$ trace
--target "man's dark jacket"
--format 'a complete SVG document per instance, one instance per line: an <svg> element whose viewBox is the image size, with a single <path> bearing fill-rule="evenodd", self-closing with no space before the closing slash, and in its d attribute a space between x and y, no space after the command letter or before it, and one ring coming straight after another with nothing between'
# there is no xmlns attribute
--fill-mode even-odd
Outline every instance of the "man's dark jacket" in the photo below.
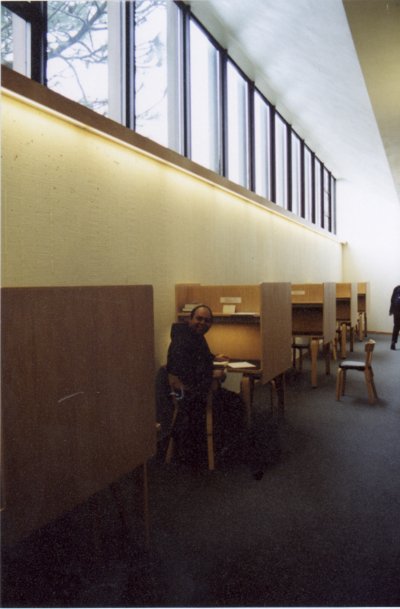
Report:
<svg viewBox="0 0 400 609"><path fill-rule="evenodd" d="M172 325L171 334L171 342L168 350L167 363L167 369L170 374L176 375L187 388L191 392L205 396L211 386L213 373L213 361L214 357L209 348L206 340L203 335L198 334L192 331L187 323L177 323Z"/></svg>

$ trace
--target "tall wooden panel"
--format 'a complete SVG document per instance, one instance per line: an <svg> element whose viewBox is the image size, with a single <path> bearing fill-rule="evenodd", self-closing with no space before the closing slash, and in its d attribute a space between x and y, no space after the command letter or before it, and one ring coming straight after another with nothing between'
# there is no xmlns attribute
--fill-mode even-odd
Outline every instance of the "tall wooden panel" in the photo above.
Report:
<svg viewBox="0 0 400 609"><path fill-rule="evenodd" d="M335 285L333 282L323 283L324 296L323 327L323 334L326 342L330 342L334 340L336 332L336 292Z"/></svg>
<svg viewBox="0 0 400 609"><path fill-rule="evenodd" d="M291 288L289 283L262 283L260 286L261 302L261 310L260 315L262 343L262 353L263 371L262 378L263 382L267 382L282 374L291 367L292 320L291 295Z"/></svg>
<svg viewBox="0 0 400 609"><path fill-rule="evenodd" d="M4 497L3 532L6 543L12 543L74 507L146 461L155 452L154 353L153 299L151 286L110 286L106 287L9 288L2 289L2 374L4 462Z"/></svg>

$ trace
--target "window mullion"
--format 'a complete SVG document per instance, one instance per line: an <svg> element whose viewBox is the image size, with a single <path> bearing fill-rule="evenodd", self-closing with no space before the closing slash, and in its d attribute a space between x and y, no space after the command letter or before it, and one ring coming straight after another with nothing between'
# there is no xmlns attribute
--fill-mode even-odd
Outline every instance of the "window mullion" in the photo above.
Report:
<svg viewBox="0 0 400 609"><path fill-rule="evenodd" d="M136 112L135 107L135 89L136 73L135 50L135 2L129 1L125 3L125 21L124 25L125 33L125 47L124 51L125 61L125 68L123 72L125 77L125 103L124 114L125 126L133 130L136 128L135 121Z"/></svg>
<svg viewBox="0 0 400 609"><path fill-rule="evenodd" d="M270 170L270 177L271 181L270 188L270 197L272 202L276 202L276 170L277 166L276 159L276 139L275 128L276 108L271 105L270 118L270 161L271 165Z"/></svg>
<svg viewBox="0 0 400 609"><path fill-rule="evenodd" d="M31 78L36 81L46 86L47 84L47 2L32 2L31 21Z"/></svg>
<svg viewBox="0 0 400 609"><path fill-rule="evenodd" d="M227 65L228 57L227 53L224 49L220 54L221 62L220 76L221 98L221 145L222 149L221 162L221 175L227 177L228 171L228 115L227 92Z"/></svg>
<svg viewBox="0 0 400 609"><path fill-rule="evenodd" d="M305 160L305 145L304 140L300 140L300 214L302 218L305 218Z"/></svg>
<svg viewBox="0 0 400 609"><path fill-rule="evenodd" d="M292 164L293 166L292 159L292 129L290 125L288 125L287 132L287 209L292 212L293 206L292 187L293 177Z"/></svg>
<svg viewBox="0 0 400 609"><path fill-rule="evenodd" d="M190 93L190 14L186 7L183 11L183 25L182 30L183 52L182 62L183 78L183 153L187 158L191 158L191 124Z"/></svg>
<svg viewBox="0 0 400 609"><path fill-rule="evenodd" d="M247 91L248 89L248 157L247 161L248 171L248 186L250 190L254 192L256 191L255 162L255 129L254 106L254 97L255 87L253 82L248 82Z"/></svg>
<svg viewBox="0 0 400 609"><path fill-rule="evenodd" d="M315 224L317 220L316 207L316 201L315 194L316 196L315 181L315 153L311 151L311 221Z"/></svg>

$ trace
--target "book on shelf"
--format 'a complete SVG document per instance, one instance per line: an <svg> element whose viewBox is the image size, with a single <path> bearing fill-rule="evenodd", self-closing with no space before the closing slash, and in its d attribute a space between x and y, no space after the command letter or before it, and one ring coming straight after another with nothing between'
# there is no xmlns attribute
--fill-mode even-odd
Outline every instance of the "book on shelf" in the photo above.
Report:
<svg viewBox="0 0 400 609"><path fill-rule="evenodd" d="M191 312L194 308L200 304L201 303L186 303L188 304L184 304L184 305L182 308L182 312Z"/></svg>

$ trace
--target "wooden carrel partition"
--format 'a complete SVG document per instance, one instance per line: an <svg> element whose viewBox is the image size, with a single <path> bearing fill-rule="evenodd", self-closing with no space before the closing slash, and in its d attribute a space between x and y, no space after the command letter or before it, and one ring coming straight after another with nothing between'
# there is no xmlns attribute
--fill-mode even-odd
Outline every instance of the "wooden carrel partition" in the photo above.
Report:
<svg viewBox="0 0 400 609"><path fill-rule="evenodd" d="M145 462L155 452L154 347L153 295L151 286L111 286L105 287L2 288L2 394L4 458L3 539L8 545L13 543L66 512Z"/></svg>
<svg viewBox="0 0 400 609"><path fill-rule="evenodd" d="M338 322L343 321L347 322L351 327L355 327L357 322L358 306L358 292L357 283L336 283L336 318Z"/></svg>
<svg viewBox="0 0 400 609"><path fill-rule="evenodd" d="M369 286L369 282L359 282L357 285L357 300L358 322L358 333L360 340L363 340L368 332L368 322L369 300L370 295Z"/></svg>
<svg viewBox="0 0 400 609"><path fill-rule="evenodd" d="M291 367L291 338L292 334L291 317L290 283L263 283L258 285L218 285L208 286L197 284L180 284L176 286L176 314L178 319L182 317L182 309L185 304L203 303L208 305L213 311L215 322L206 337L211 350L214 354L223 354L232 359L260 361L262 370L261 381L266 383L283 373ZM235 303L236 310L235 314L224 314L221 299L240 301Z"/></svg>
<svg viewBox="0 0 400 609"><path fill-rule="evenodd" d="M325 344L334 340L336 329L336 313L335 284L331 282L327 283L313 284L292 284L292 289L291 293L293 309L293 331L294 335L308 335L323 336Z"/></svg>

